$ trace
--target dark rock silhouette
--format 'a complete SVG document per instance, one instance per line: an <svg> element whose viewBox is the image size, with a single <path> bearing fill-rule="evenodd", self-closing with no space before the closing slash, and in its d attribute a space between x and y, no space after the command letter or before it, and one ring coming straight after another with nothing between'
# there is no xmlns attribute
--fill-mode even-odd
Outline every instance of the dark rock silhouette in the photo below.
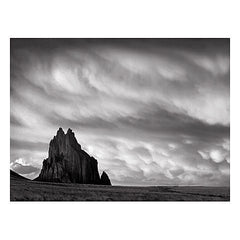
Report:
<svg viewBox="0 0 240 240"><path fill-rule="evenodd" d="M56 135L50 142L49 147L48 158L43 161L42 169L39 176L34 180L40 181L59 182L72 183L95 184L101 184L101 181L98 170L98 164L97 160L93 157L89 156L84 150L82 150L80 145L77 141L74 134L71 129L68 129L67 133L65 134L62 128L59 128ZM105 184L108 181L104 180ZM106 179L105 175L103 179Z"/></svg>
<svg viewBox="0 0 240 240"><path fill-rule="evenodd" d="M111 182L108 176L105 172L104 170L103 172L100 179L100 184L103 185L111 185Z"/></svg>

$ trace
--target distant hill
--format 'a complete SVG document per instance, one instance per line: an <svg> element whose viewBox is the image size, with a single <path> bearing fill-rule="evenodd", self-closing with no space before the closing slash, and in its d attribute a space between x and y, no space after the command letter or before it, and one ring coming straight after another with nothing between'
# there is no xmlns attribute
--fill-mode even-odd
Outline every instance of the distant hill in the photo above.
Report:
<svg viewBox="0 0 240 240"><path fill-rule="evenodd" d="M30 180L20 175L12 170L10 170L10 179L19 180Z"/></svg>

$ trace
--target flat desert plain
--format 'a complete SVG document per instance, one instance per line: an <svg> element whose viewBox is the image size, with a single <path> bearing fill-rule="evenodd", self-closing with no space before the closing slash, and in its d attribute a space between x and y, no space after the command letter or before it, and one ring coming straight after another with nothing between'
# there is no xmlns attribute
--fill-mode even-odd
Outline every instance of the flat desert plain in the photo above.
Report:
<svg viewBox="0 0 240 240"><path fill-rule="evenodd" d="M131 186L114 186L92 185L78 184L62 183L40 182L15 178L11 177L10 184L10 200L13 201L230 201L230 187L214 187L192 186L153 186L147 187Z"/></svg>

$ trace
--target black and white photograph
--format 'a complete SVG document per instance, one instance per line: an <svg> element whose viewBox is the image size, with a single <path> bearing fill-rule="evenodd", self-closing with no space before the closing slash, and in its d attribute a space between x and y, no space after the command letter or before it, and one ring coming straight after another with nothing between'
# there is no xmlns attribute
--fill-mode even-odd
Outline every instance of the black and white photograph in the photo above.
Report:
<svg viewBox="0 0 240 240"><path fill-rule="evenodd" d="M240 19L238 2L231 0L172 1L150 0L104 0L100 1L94 0L34 0L2 0L0 4L1 13L0 52L1 79L0 96L0 124L1 128L0 147L1 159L0 190L0 239L19 240L70 240L74 239L93 240L216 240L239 240L240 188L239 134L240 130L240 75L239 67L240 45L239 23Z"/></svg>
<svg viewBox="0 0 240 240"><path fill-rule="evenodd" d="M10 201L221 201L230 201L230 38L10 38Z"/></svg>

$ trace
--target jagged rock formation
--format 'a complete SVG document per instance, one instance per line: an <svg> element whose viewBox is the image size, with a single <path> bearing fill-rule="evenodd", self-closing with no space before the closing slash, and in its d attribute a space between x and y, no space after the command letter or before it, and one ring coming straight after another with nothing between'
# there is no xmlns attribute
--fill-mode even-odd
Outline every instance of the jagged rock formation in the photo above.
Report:
<svg viewBox="0 0 240 240"><path fill-rule="evenodd" d="M100 179L100 184L103 185L111 185L111 182L108 176L105 172L104 170L103 172Z"/></svg>
<svg viewBox="0 0 240 240"><path fill-rule="evenodd" d="M100 179L98 168L98 164L97 160L93 157L89 156L84 150L82 150L80 145L77 141L74 134L71 129L68 129L67 133L65 134L62 128L58 128L57 134L50 142L49 147L48 158L43 161L42 169L39 176L35 180L39 181L60 182L78 183L91 184L99 184L110 185L111 183L106 173L103 174ZM109 182L106 179L108 178Z"/></svg>

